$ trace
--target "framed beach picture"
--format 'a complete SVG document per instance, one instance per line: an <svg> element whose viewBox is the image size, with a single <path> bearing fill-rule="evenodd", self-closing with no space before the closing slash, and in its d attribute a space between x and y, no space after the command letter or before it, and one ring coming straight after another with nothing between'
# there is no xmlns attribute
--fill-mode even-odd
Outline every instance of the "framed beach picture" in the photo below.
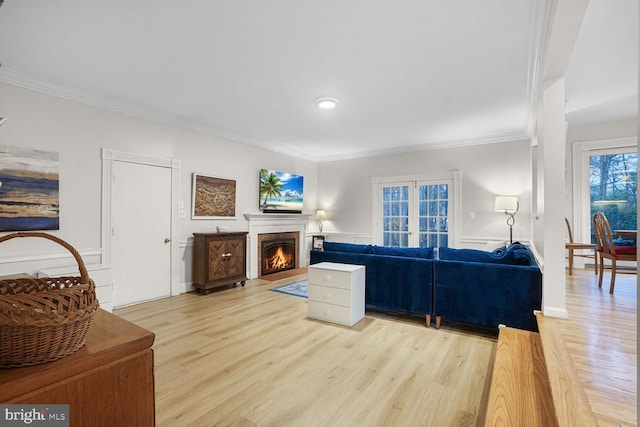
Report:
<svg viewBox="0 0 640 427"><path fill-rule="evenodd" d="M59 230L59 153L15 147L0 146L0 231L18 231Z"/></svg>
<svg viewBox="0 0 640 427"><path fill-rule="evenodd" d="M236 181L232 179L208 176L203 174L193 173L192 219L236 219Z"/></svg>

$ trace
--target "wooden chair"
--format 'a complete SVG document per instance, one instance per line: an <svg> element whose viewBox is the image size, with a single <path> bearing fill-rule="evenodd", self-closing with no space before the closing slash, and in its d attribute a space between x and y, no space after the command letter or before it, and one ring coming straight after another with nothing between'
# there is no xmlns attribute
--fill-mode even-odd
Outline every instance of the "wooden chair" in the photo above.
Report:
<svg viewBox="0 0 640 427"><path fill-rule="evenodd" d="M568 230L569 242L566 243L565 246L568 251L568 274L572 276L573 266L573 260L574 256L582 257L587 258L593 258L595 263L594 268L594 274L598 274L598 258L596 250L596 244L586 243L575 243L573 239L572 229L569 222L567 218L565 218L565 222ZM575 253L576 250L592 250L595 252L592 254Z"/></svg>
<svg viewBox="0 0 640 427"><path fill-rule="evenodd" d="M637 261L637 253L636 246L615 246L613 237L609 223L605 215L600 212L596 212L593 217L593 222L596 238L597 254L600 258L599 269L599 277L598 286L602 288L602 284L604 265L604 259L609 259L612 265L610 287L609 293L613 294L615 284L616 268L617 261Z"/></svg>

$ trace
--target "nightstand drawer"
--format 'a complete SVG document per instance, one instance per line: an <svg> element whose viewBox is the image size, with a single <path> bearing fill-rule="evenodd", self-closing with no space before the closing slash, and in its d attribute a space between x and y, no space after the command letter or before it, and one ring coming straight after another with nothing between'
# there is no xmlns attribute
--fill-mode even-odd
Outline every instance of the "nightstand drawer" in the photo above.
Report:
<svg viewBox="0 0 640 427"><path fill-rule="evenodd" d="M308 270L308 280L310 284L333 287L338 288L349 289L351 284L351 272L322 269L310 268Z"/></svg>
<svg viewBox="0 0 640 427"><path fill-rule="evenodd" d="M324 286L315 285L310 283L308 287L308 297L309 301L315 301L349 307L351 306L351 290Z"/></svg>
<svg viewBox="0 0 640 427"><path fill-rule="evenodd" d="M315 319L351 326L356 322L352 322L351 309L348 307L323 303L309 300L308 305L308 316Z"/></svg>

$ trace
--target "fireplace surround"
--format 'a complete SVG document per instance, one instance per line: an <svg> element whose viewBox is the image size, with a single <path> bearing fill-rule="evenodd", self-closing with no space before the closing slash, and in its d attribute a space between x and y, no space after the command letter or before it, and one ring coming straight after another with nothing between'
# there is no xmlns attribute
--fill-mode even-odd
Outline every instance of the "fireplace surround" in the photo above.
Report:
<svg viewBox="0 0 640 427"><path fill-rule="evenodd" d="M263 213L256 213L252 214L244 214L245 219L247 220L249 225L248 244L248 275L250 279L256 279L261 275L259 258L259 254L261 247L259 244L259 235L269 233L296 233L298 237L298 242L296 250L296 262L299 267L303 267L306 261L305 250L305 239L308 221L310 214Z"/></svg>

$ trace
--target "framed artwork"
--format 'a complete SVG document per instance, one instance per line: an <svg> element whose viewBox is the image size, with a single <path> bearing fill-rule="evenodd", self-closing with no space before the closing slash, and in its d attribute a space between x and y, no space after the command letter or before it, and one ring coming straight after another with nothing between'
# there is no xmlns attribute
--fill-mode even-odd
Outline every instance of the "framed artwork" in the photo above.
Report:
<svg viewBox="0 0 640 427"><path fill-rule="evenodd" d="M59 153L15 147L0 146L0 231L18 231L59 230Z"/></svg>
<svg viewBox="0 0 640 427"><path fill-rule="evenodd" d="M203 174L193 173L192 198L192 219L236 219L236 181L232 179L208 176Z"/></svg>

